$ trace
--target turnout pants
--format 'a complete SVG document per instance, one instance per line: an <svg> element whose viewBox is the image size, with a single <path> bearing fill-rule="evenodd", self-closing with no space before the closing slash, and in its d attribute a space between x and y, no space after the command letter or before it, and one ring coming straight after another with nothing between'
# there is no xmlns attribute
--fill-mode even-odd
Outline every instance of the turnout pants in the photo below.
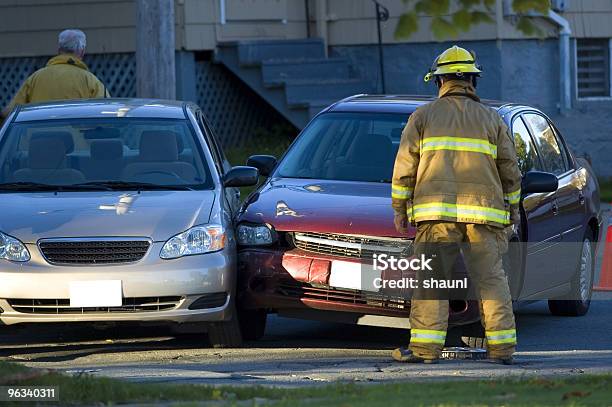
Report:
<svg viewBox="0 0 612 407"><path fill-rule="evenodd" d="M459 244L463 249L463 253L471 283L475 285L475 293L480 301L481 315L486 333L488 351L491 358L505 358L514 354L516 343L516 334L512 303L508 282L502 266L501 256L508 250L505 230L486 225L457 223L438 221L418 223L415 241L415 252L418 257L422 254L430 256L434 253L434 263L436 268L442 267L444 273L450 278L450 271L459 252ZM416 289L412 299L410 316L411 330L411 338L409 348L415 355L427 359L439 358L445 341L448 323L449 307L448 298L431 299L420 289ZM418 276L421 281L425 272L419 272Z"/></svg>

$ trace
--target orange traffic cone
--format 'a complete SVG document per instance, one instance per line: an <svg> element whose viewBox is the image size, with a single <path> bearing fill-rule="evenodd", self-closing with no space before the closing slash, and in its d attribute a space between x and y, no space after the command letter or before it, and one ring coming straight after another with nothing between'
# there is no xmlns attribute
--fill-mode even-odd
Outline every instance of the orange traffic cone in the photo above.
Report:
<svg viewBox="0 0 612 407"><path fill-rule="evenodd" d="M607 231L606 239L604 245L604 250L601 273L600 274L599 285L594 287L594 290L599 291L612 291L612 224L609 224Z"/></svg>

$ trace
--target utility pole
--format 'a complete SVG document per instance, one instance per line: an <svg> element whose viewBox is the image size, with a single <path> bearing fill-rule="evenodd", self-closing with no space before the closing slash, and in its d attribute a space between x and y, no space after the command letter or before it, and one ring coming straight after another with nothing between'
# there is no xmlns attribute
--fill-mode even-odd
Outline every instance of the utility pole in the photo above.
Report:
<svg viewBox="0 0 612 407"><path fill-rule="evenodd" d="M176 99L175 46L175 31L174 0L137 0L136 55L137 97L147 98Z"/></svg>
<svg viewBox="0 0 612 407"><path fill-rule="evenodd" d="M317 33L318 37L322 38L324 43L325 54L327 57L328 51L328 0L317 0L315 4L316 4L316 25Z"/></svg>

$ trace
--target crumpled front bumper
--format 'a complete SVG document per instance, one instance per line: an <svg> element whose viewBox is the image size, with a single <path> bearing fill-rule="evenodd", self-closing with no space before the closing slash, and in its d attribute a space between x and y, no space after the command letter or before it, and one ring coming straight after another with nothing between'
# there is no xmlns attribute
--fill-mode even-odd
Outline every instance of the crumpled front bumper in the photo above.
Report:
<svg viewBox="0 0 612 407"><path fill-rule="evenodd" d="M410 313L410 301L404 298L386 296L376 293L356 290L332 288L328 285L332 260L346 261L347 259L294 249L247 248L239 251L238 284L238 300L242 307L250 309L267 309L275 311L290 309L307 309L325 312L344 312L365 315L375 315L392 317L407 318ZM477 301L452 301L449 323L453 325L463 325L480 319Z"/></svg>

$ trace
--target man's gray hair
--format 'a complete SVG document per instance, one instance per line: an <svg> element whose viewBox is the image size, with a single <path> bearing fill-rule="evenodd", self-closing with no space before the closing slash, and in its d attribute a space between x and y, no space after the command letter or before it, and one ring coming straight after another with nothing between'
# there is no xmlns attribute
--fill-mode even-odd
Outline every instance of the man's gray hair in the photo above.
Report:
<svg viewBox="0 0 612 407"><path fill-rule="evenodd" d="M58 37L58 48L61 53L66 53L79 54L85 51L86 43L86 36L84 32L80 30L76 29L68 29L61 32Z"/></svg>

